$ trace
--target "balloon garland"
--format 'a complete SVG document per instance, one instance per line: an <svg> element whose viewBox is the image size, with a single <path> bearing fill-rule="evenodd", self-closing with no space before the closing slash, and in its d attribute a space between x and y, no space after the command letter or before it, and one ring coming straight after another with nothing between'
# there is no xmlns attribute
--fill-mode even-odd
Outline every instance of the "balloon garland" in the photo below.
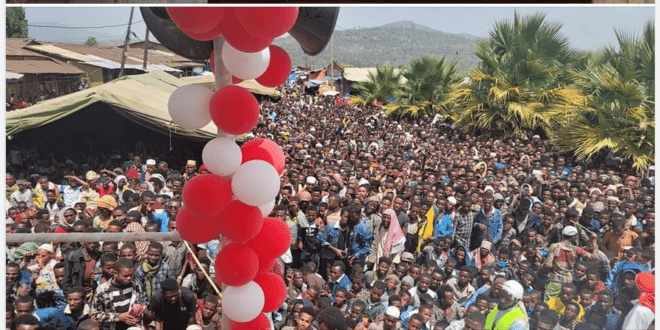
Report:
<svg viewBox="0 0 660 330"><path fill-rule="evenodd" d="M278 192L285 159L282 149L270 139L255 139L239 147L231 136L248 133L257 124L259 116L259 103L247 89L235 85L219 86L215 92L202 86L187 85L176 89L168 101L168 110L174 122L186 129L198 129L212 122L219 128L218 137L208 142L203 149L202 158L211 173L196 176L186 184L182 195L184 207L179 211L178 229L183 239L192 243L204 243L223 235L223 247L215 259L216 281L226 285L223 294L224 313L230 320L230 329L270 329L270 322L265 314L277 310L285 300L286 288L282 277L269 273L275 259L286 252L291 243L291 233L286 224L279 219L265 217L274 207L274 200ZM221 54L211 54L211 64L216 56L221 56L223 66L231 73L234 84L246 79L254 79L266 86L273 87L285 83L291 68L290 56L280 47L271 45L272 40L290 30L296 21L298 14L298 7L247 7L243 8L215 7L167 7L167 13L182 32L199 42L225 38ZM217 73L212 63L212 70Z"/></svg>

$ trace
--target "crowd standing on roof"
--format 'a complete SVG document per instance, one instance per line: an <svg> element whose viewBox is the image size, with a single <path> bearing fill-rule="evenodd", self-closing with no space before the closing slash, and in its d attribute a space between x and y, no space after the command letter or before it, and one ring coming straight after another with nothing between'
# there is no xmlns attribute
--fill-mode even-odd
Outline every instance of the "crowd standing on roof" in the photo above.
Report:
<svg viewBox="0 0 660 330"><path fill-rule="evenodd" d="M260 124L245 139L270 138L282 146L287 161L272 216L285 221L291 230L292 245L273 268L287 283L287 300L277 312L269 314L274 329L317 330L565 329L652 329L654 325L654 182L654 166L645 171L634 171L626 161L610 155L588 161L578 161L557 151L550 141L537 136L526 139L494 139L467 134L430 118L388 118L379 107L353 107L338 97L305 95L294 89L285 90L278 102L263 101ZM204 273L214 275L220 242L215 240L191 247L202 268L193 259L183 242L108 242L81 243L35 242L7 245L7 329L221 329L222 301ZM107 160L89 154L86 159L42 160L37 152L9 154L6 183L7 233L162 232L174 231L184 185L194 176L208 171L197 159L174 160L149 151L149 147Z"/></svg>

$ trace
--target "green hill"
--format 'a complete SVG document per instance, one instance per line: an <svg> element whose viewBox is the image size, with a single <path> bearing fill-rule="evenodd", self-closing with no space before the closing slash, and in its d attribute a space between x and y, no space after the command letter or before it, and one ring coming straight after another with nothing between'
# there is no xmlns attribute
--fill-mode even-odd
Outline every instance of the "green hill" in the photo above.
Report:
<svg viewBox="0 0 660 330"><path fill-rule="evenodd" d="M466 71L472 68L478 63L478 59L474 54L478 38L467 34L452 34L439 31L407 21L401 21L373 28L364 28L344 30L336 30L333 37L334 59L345 66L364 67L375 67L388 63L397 67L409 64L411 60L420 58L424 56L444 56L451 61L457 62L458 71ZM314 57L310 57L305 55L296 41L292 37L288 36L276 40L272 43L285 49L291 57L294 66L309 66L313 68L319 68L330 64L330 43L322 53Z"/></svg>

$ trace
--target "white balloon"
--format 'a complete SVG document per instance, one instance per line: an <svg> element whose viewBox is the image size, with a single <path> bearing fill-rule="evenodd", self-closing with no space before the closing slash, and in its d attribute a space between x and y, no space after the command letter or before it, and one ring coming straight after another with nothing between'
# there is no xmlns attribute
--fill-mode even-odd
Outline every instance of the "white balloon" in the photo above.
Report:
<svg viewBox="0 0 660 330"><path fill-rule="evenodd" d="M205 146L202 153L203 164L208 168L211 173L225 177L230 176L240 167L242 160L242 153L240 147L231 139L219 137L209 141Z"/></svg>
<svg viewBox="0 0 660 330"><path fill-rule="evenodd" d="M257 207L268 203L275 198L279 191L280 187L280 180L276 169L268 162L261 160L253 160L242 164L234 174L231 184L234 195L243 203Z"/></svg>
<svg viewBox="0 0 660 330"><path fill-rule="evenodd" d="M223 312L232 320L238 322L248 322L254 319L260 315L264 305L265 299L263 291L259 285L256 282L252 281L247 284L239 287L227 286L223 292Z"/></svg>
<svg viewBox="0 0 660 330"><path fill-rule="evenodd" d="M177 88L171 95L168 102L168 111L173 122L186 129L198 129L204 127L211 121L210 110L210 100L213 94L212 90L201 85L193 84L189 84Z"/></svg>
<svg viewBox="0 0 660 330"><path fill-rule="evenodd" d="M254 79L259 77L267 70L270 60L270 51L268 47L256 53L248 53L242 52L232 47L229 43L225 43L222 48L222 54L221 54L223 62L228 71L234 76L245 80Z"/></svg>
<svg viewBox="0 0 660 330"><path fill-rule="evenodd" d="M272 200L271 202L264 204L260 206L259 207L262 213L262 216L267 217L273 209L275 205L275 200Z"/></svg>

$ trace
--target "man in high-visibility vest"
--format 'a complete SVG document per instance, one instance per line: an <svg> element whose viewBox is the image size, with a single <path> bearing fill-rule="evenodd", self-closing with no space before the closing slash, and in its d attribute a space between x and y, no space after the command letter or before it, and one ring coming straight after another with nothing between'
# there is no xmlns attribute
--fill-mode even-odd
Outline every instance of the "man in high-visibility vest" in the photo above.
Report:
<svg viewBox="0 0 660 330"><path fill-rule="evenodd" d="M500 293L498 305L493 311L489 313L486 319L485 329L492 330L529 330L529 324L524 305L522 303L524 290L521 284L512 280L505 282Z"/></svg>

